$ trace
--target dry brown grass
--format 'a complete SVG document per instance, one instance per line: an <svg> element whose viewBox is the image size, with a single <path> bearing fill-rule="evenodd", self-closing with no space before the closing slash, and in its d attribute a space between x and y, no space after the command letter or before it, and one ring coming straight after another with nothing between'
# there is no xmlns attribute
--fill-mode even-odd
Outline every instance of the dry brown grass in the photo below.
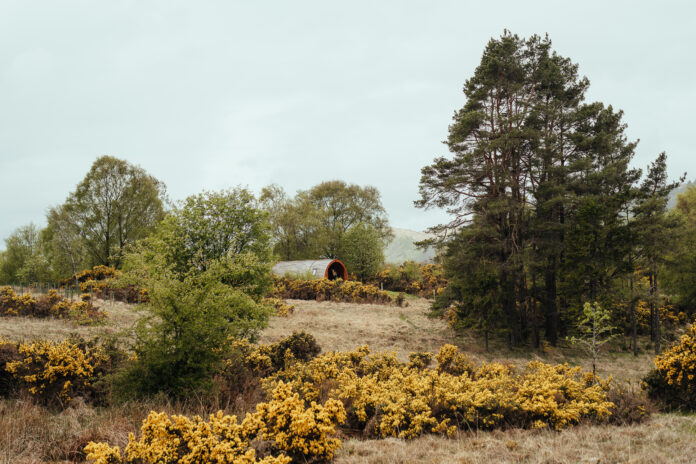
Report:
<svg viewBox="0 0 696 464"><path fill-rule="evenodd" d="M455 344L476 362L495 361L521 365L535 359L551 363L565 363L582 366L586 370L591 370L591 361L583 352L572 346L550 347L531 351L527 348L509 351L500 340L492 341L489 352L485 352L482 338L472 333L458 335L442 320L427 317L430 303L427 299L409 299L409 306L402 308L391 306L291 300L286 300L295 306L295 312L288 317L272 317L268 328L263 331L260 341L264 343L275 342L295 331L305 331L314 335L324 351L339 350L352 350L361 345L368 344L373 351L396 351L400 360L406 360L409 352L426 351L437 352L444 343ZM637 358L614 343L603 355L598 366L598 374L603 377L613 376L617 380L635 382L642 378L652 366L653 354L644 350Z"/></svg>
<svg viewBox="0 0 696 464"><path fill-rule="evenodd" d="M345 442L335 464L396 464L419 463L427 464L444 463L480 464L501 463L653 463L692 463L696 454L696 416L658 415L643 424L622 427L589 425L582 425L559 432L546 430L536 431L518 429L503 431L463 433L453 439L436 436L426 436L410 441L394 439L372 440L366 441L351 439Z"/></svg>
<svg viewBox="0 0 696 464"><path fill-rule="evenodd" d="M108 317L104 324L92 326L86 325L80 325L75 321L66 319L20 317L0 317L0 335L15 341L24 341L36 338L44 338L52 340L61 340L72 334L77 334L85 337L98 336L109 334L113 334L132 327L138 316L134 306L119 302L96 300L95 305L107 312Z"/></svg>
<svg viewBox="0 0 696 464"><path fill-rule="evenodd" d="M428 318L429 302L424 299L411 299L407 307L310 301L298 300L286 300L295 307L295 312L288 317L275 317L271 319L269 327L262 333L261 342L266 343L274 342L296 331L305 331L313 334L324 351L337 350L341 351L354 349L361 345L368 344L373 351L395 350L403 361L411 351L437 351L444 343L451 343L456 339L456 335L443 320Z"/></svg>
<svg viewBox="0 0 696 464"><path fill-rule="evenodd" d="M139 430L142 423L151 410L162 411L173 414L200 415L204 417L218 409L198 402L195 398L190 398L183 402L172 402L164 398L157 398L147 401L135 401L116 406L101 408L94 408L77 399L64 411L53 411L37 404L30 398L9 400L0 400L0 464L28 464L48 462L81 462L84 457L82 450L89 441L105 441L123 448L128 442L128 434ZM243 411L225 411L230 414L239 414Z"/></svg>

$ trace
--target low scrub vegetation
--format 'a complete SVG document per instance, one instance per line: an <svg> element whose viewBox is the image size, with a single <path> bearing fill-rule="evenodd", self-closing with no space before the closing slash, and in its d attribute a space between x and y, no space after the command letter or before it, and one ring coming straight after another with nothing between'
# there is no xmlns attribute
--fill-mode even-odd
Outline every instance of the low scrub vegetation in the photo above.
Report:
<svg viewBox="0 0 696 464"><path fill-rule="evenodd" d="M396 266L386 266L373 277L368 282L385 290L407 293L428 298L438 295L444 291L448 283L441 265L433 264L421 264L411 261L407 261L400 265Z"/></svg>
<svg viewBox="0 0 696 464"><path fill-rule="evenodd" d="M282 277L275 280L274 296L278 298L356 303L390 304L403 302L402 298L392 298L389 293L379 290L375 285L367 285L354 281L330 280L326 279L310 280L296 280Z"/></svg>
<svg viewBox="0 0 696 464"><path fill-rule="evenodd" d="M214 462L220 464L287 464L291 462L312 462L330 460L341 443L334 435L336 425L345 419L345 412L341 401L329 400L323 405L313 402L308 405L286 385L278 384L269 401L258 404L255 413L249 414L239 423L236 416L223 415L222 411L210 416L207 422L200 417L169 416L165 413L152 412L143 423L139 440L131 433L122 457L119 447L110 447L107 443L90 443L86 446L87 458L98 464L111 464L140 462L147 463L176 464L184 462ZM268 444L268 449L258 450L251 445L254 441Z"/></svg>
<svg viewBox="0 0 696 464"><path fill-rule="evenodd" d="M107 299L129 303L139 303L147 301L147 290L131 283L119 283L118 278L122 272L110 266L98 265L90 269L86 269L80 272L74 277L66 278L61 281L61 285L66 286L73 286L77 280L80 292L91 294L94 298Z"/></svg>
<svg viewBox="0 0 696 464"><path fill-rule="evenodd" d="M453 434L458 430L503 428L512 427L561 429L584 420L604 421L608 419L614 406L607 398L608 382L595 383L591 374L584 376L579 368L572 368L567 365L551 365L535 361L520 370L510 365L495 363L486 363L476 366L452 345L445 345L436 357L439 366L429 369L429 356L422 353L413 353L408 363L400 363L392 352L372 354L366 346L351 352L331 352L304 363L295 364L263 380L265 387L270 390L278 383L286 382L305 399L315 401L329 397L343 400L348 412L347 426L369 437L396 437L410 439L426 433Z"/></svg>
<svg viewBox="0 0 696 464"><path fill-rule="evenodd" d="M37 340L30 343L15 344L11 342L0 340L4 352L11 355L14 360L5 363L4 370L13 376L18 387L22 387L43 404L67 406L74 397L89 395L94 392L93 382L103 371L108 359L102 348L95 344L75 339L67 339L59 343L42 340Z"/></svg>
<svg viewBox="0 0 696 464"><path fill-rule="evenodd" d="M154 408L142 424L140 435L131 434L126 442L108 443L95 437L81 455L99 464L204 462L257 463L323 462L331 460L341 446L340 436L360 434L363 438L397 437L410 440L425 434L452 436L471 429L545 428L557 431L582 422L626 424L645 420L653 410L642 394L599 379L577 367L533 361L522 367L496 362L476 364L452 345L444 345L435 356L428 352L413 352L405 363L398 360L394 352L371 353L367 345L351 351L323 353L313 336L299 331L273 344L256 344L234 338L219 348L224 360L212 375L213 391L218 391L217 404L233 404L238 397L248 406L257 404L242 420L221 410L205 420L198 415L184 416ZM75 339L56 343L40 341L24 344L0 340L0 368L14 385L3 393L21 396L23 391L50 407L66 408L77 396L94 405L121 403L100 387L105 379L125 366L138 364L137 357L109 346ZM209 402L213 397L199 394L199 401Z"/></svg>
<svg viewBox="0 0 696 464"><path fill-rule="evenodd" d="M696 325L691 325L688 330L675 345L661 355L655 357L655 369L648 374L645 381L650 396L664 403L670 407L688 410L696 410Z"/></svg>
<svg viewBox="0 0 696 464"><path fill-rule="evenodd" d="M41 318L49 317L74 319L81 323L96 323L108 316L93 305L91 301L71 301L63 297L55 290L49 290L47 294L34 298L31 294L17 295L11 287L0 287L0 316L25 316Z"/></svg>

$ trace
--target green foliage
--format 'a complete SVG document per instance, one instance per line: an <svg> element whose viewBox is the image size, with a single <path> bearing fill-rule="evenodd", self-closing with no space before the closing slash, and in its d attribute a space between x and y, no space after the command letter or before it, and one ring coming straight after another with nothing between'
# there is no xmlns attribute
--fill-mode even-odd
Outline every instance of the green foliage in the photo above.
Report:
<svg viewBox="0 0 696 464"><path fill-rule="evenodd" d="M449 309L456 318L449 320L457 328L473 328L483 334L485 349L488 349L489 336L499 331L506 324L502 317L499 273L496 264L490 258L490 245L486 238L487 234L479 232L478 228L483 227L477 220L472 225L464 229L449 242L445 251L444 270L448 285L445 291L438 294L433 305L433 314L444 315ZM467 268L467 272L460 271Z"/></svg>
<svg viewBox="0 0 696 464"><path fill-rule="evenodd" d="M267 187L262 191L261 200L270 214L274 236L274 252L284 260L301 259L333 258L344 259L346 235L352 227L362 224L375 230L383 244L388 242L392 236L378 190L371 186L364 187L339 181L328 181L317 185L309 190L298 192L295 198L290 199L280 187L273 185Z"/></svg>
<svg viewBox="0 0 696 464"><path fill-rule="evenodd" d="M692 311L696 309L696 266L696 186L691 186L677 197L677 204L672 216L674 220L679 221L680 225L677 229L677 236L671 252L667 254L668 262L664 267L665 286L668 291L675 299L679 306Z"/></svg>
<svg viewBox="0 0 696 464"><path fill-rule="evenodd" d="M351 272L357 275L359 279L363 281L370 277L374 276L380 269L384 261L384 242L378 230L369 225L360 223L351 227L345 235L342 246L342 261Z"/></svg>
<svg viewBox="0 0 696 464"><path fill-rule="evenodd" d="M88 267L88 256L86 247L76 223L72 221L71 216L64 207L51 208L47 214L48 226L41 232L45 245L46 254L52 270L56 276L64 277L69 275L74 278L80 270Z"/></svg>
<svg viewBox="0 0 696 464"><path fill-rule="evenodd" d="M163 200L165 196L165 185L148 174L141 167L134 166L123 160L108 156L102 156L95 161L85 177L68 197L65 204L48 215L49 227L69 235L58 239L64 243L56 246L56 254L61 255L61 261L69 261L71 253L78 257L78 237L71 236L76 232L79 237L79 247L84 247L89 265L106 265L120 268L122 257L127 246L149 235L163 216Z"/></svg>
<svg viewBox="0 0 696 464"><path fill-rule="evenodd" d="M592 374L596 376L596 366L598 361L600 348L614 337L614 332L616 329L611 323L611 313L608 309L604 309L596 302L592 303L586 302L583 307L582 316L578 323L577 328L579 335L569 339L572 344L578 344L582 346L592 358L593 369Z"/></svg>
<svg viewBox="0 0 696 464"><path fill-rule="evenodd" d="M668 234L664 206L669 192L678 184L666 182L666 157L663 153L651 164L641 185L641 171L630 167L636 144L626 138L622 112L600 102L583 104L589 81L579 76L577 65L553 52L548 37L521 38L506 31L499 39L492 39L485 48L480 64L464 87L467 102L454 116L447 143L452 156L438 158L422 169L419 208L446 208L453 218L449 223L435 227L432 232L443 232L444 266L451 288L441 296L440 310L455 304L463 319L477 320L485 328L494 320L506 333L510 347L530 340L538 347L542 333L552 344L575 323L584 300L613 303L617 282L632 274L639 264L650 265L652 299L657 298L657 264L668 246Z"/></svg>
<svg viewBox="0 0 696 464"><path fill-rule="evenodd" d="M15 230L5 241L5 251L0 262L0 276L5 284L23 282L23 283L46 282L52 278L43 248L41 232L33 223Z"/></svg>
<svg viewBox="0 0 696 464"><path fill-rule="evenodd" d="M270 312L268 307L260 304L242 289L225 283L225 280L233 281L245 278L234 275L239 266L220 262L212 264L206 271L188 275L182 280L166 269L152 269L138 274L144 287L148 293L149 301L144 305L148 314L139 320L136 330L135 351L137 358L118 381L124 393L149 394L160 392L177 395L210 387L211 374L219 368L225 353L223 348L231 337L253 338L266 323Z"/></svg>
<svg viewBox="0 0 696 464"><path fill-rule="evenodd" d="M238 188L230 191L208 192L187 198L164 219L152 236L138 243L126 257L123 272L118 278L118 286L136 285L147 291L148 301L143 305L147 313L137 325L135 350L137 359L118 381L121 386L138 394L149 394L161 391L174 395L209 388L212 374L219 368L225 353L228 338L253 338L266 324L272 308L261 301L271 288L270 251L266 214L258 209L254 197L244 189Z"/></svg>
<svg viewBox="0 0 696 464"><path fill-rule="evenodd" d="M149 256L156 256L168 264L177 275L182 276L190 272L204 271L216 262L229 256L252 254L262 261L270 261L269 241L270 237L266 213L261 210L255 198L248 190L239 187L228 191L206 192L188 197L169 213L157 228L153 236L144 241L143 247L148 249Z"/></svg>
<svg viewBox="0 0 696 464"><path fill-rule="evenodd" d="M11 279L6 273L5 268L5 259L6 253L4 250L0 250L0 284L5 284L10 283Z"/></svg>

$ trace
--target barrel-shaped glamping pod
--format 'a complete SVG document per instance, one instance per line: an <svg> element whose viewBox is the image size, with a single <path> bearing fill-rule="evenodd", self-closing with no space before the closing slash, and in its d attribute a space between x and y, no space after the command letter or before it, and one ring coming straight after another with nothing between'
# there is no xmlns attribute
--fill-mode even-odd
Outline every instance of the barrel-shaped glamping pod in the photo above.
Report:
<svg viewBox="0 0 696 464"><path fill-rule="evenodd" d="M310 275L315 279L323 278L334 280L340 278L347 282L348 278L348 272L345 265L339 259L326 259L324 260L309 260L287 261L282 261L278 263L273 267L273 271L276 275L281 276L291 275L300 276Z"/></svg>

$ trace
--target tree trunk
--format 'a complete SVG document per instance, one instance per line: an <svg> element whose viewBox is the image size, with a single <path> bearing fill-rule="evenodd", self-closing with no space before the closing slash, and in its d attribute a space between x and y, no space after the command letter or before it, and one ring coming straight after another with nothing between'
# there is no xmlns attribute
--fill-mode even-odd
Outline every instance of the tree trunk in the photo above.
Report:
<svg viewBox="0 0 696 464"><path fill-rule="evenodd" d="M531 312L532 336L533 348L538 349L540 345L539 336L539 332L537 316L537 304L536 299L537 295L536 280L536 273L532 271L532 290L530 298Z"/></svg>
<svg viewBox="0 0 696 464"><path fill-rule="evenodd" d="M638 356L637 339L637 326L635 309L634 290L634 278L633 273L631 273L630 280L630 298L629 307L631 322L632 337L633 351L634 356Z"/></svg>
<svg viewBox="0 0 696 464"><path fill-rule="evenodd" d="M661 324L660 319L659 308L656 301L658 294L657 271L656 266L654 266L653 271L653 282L652 291L653 295L652 300L652 304L655 309L655 355L660 354L661 332Z"/></svg>
<svg viewBox="0 0 696 464"><path fill-rule="evenodd" d="M543 300L545 317L545 324L546 338L552 346L557 346L558 338L558 316L555 259L551 259L545 273L545 295Z"/></svg>

